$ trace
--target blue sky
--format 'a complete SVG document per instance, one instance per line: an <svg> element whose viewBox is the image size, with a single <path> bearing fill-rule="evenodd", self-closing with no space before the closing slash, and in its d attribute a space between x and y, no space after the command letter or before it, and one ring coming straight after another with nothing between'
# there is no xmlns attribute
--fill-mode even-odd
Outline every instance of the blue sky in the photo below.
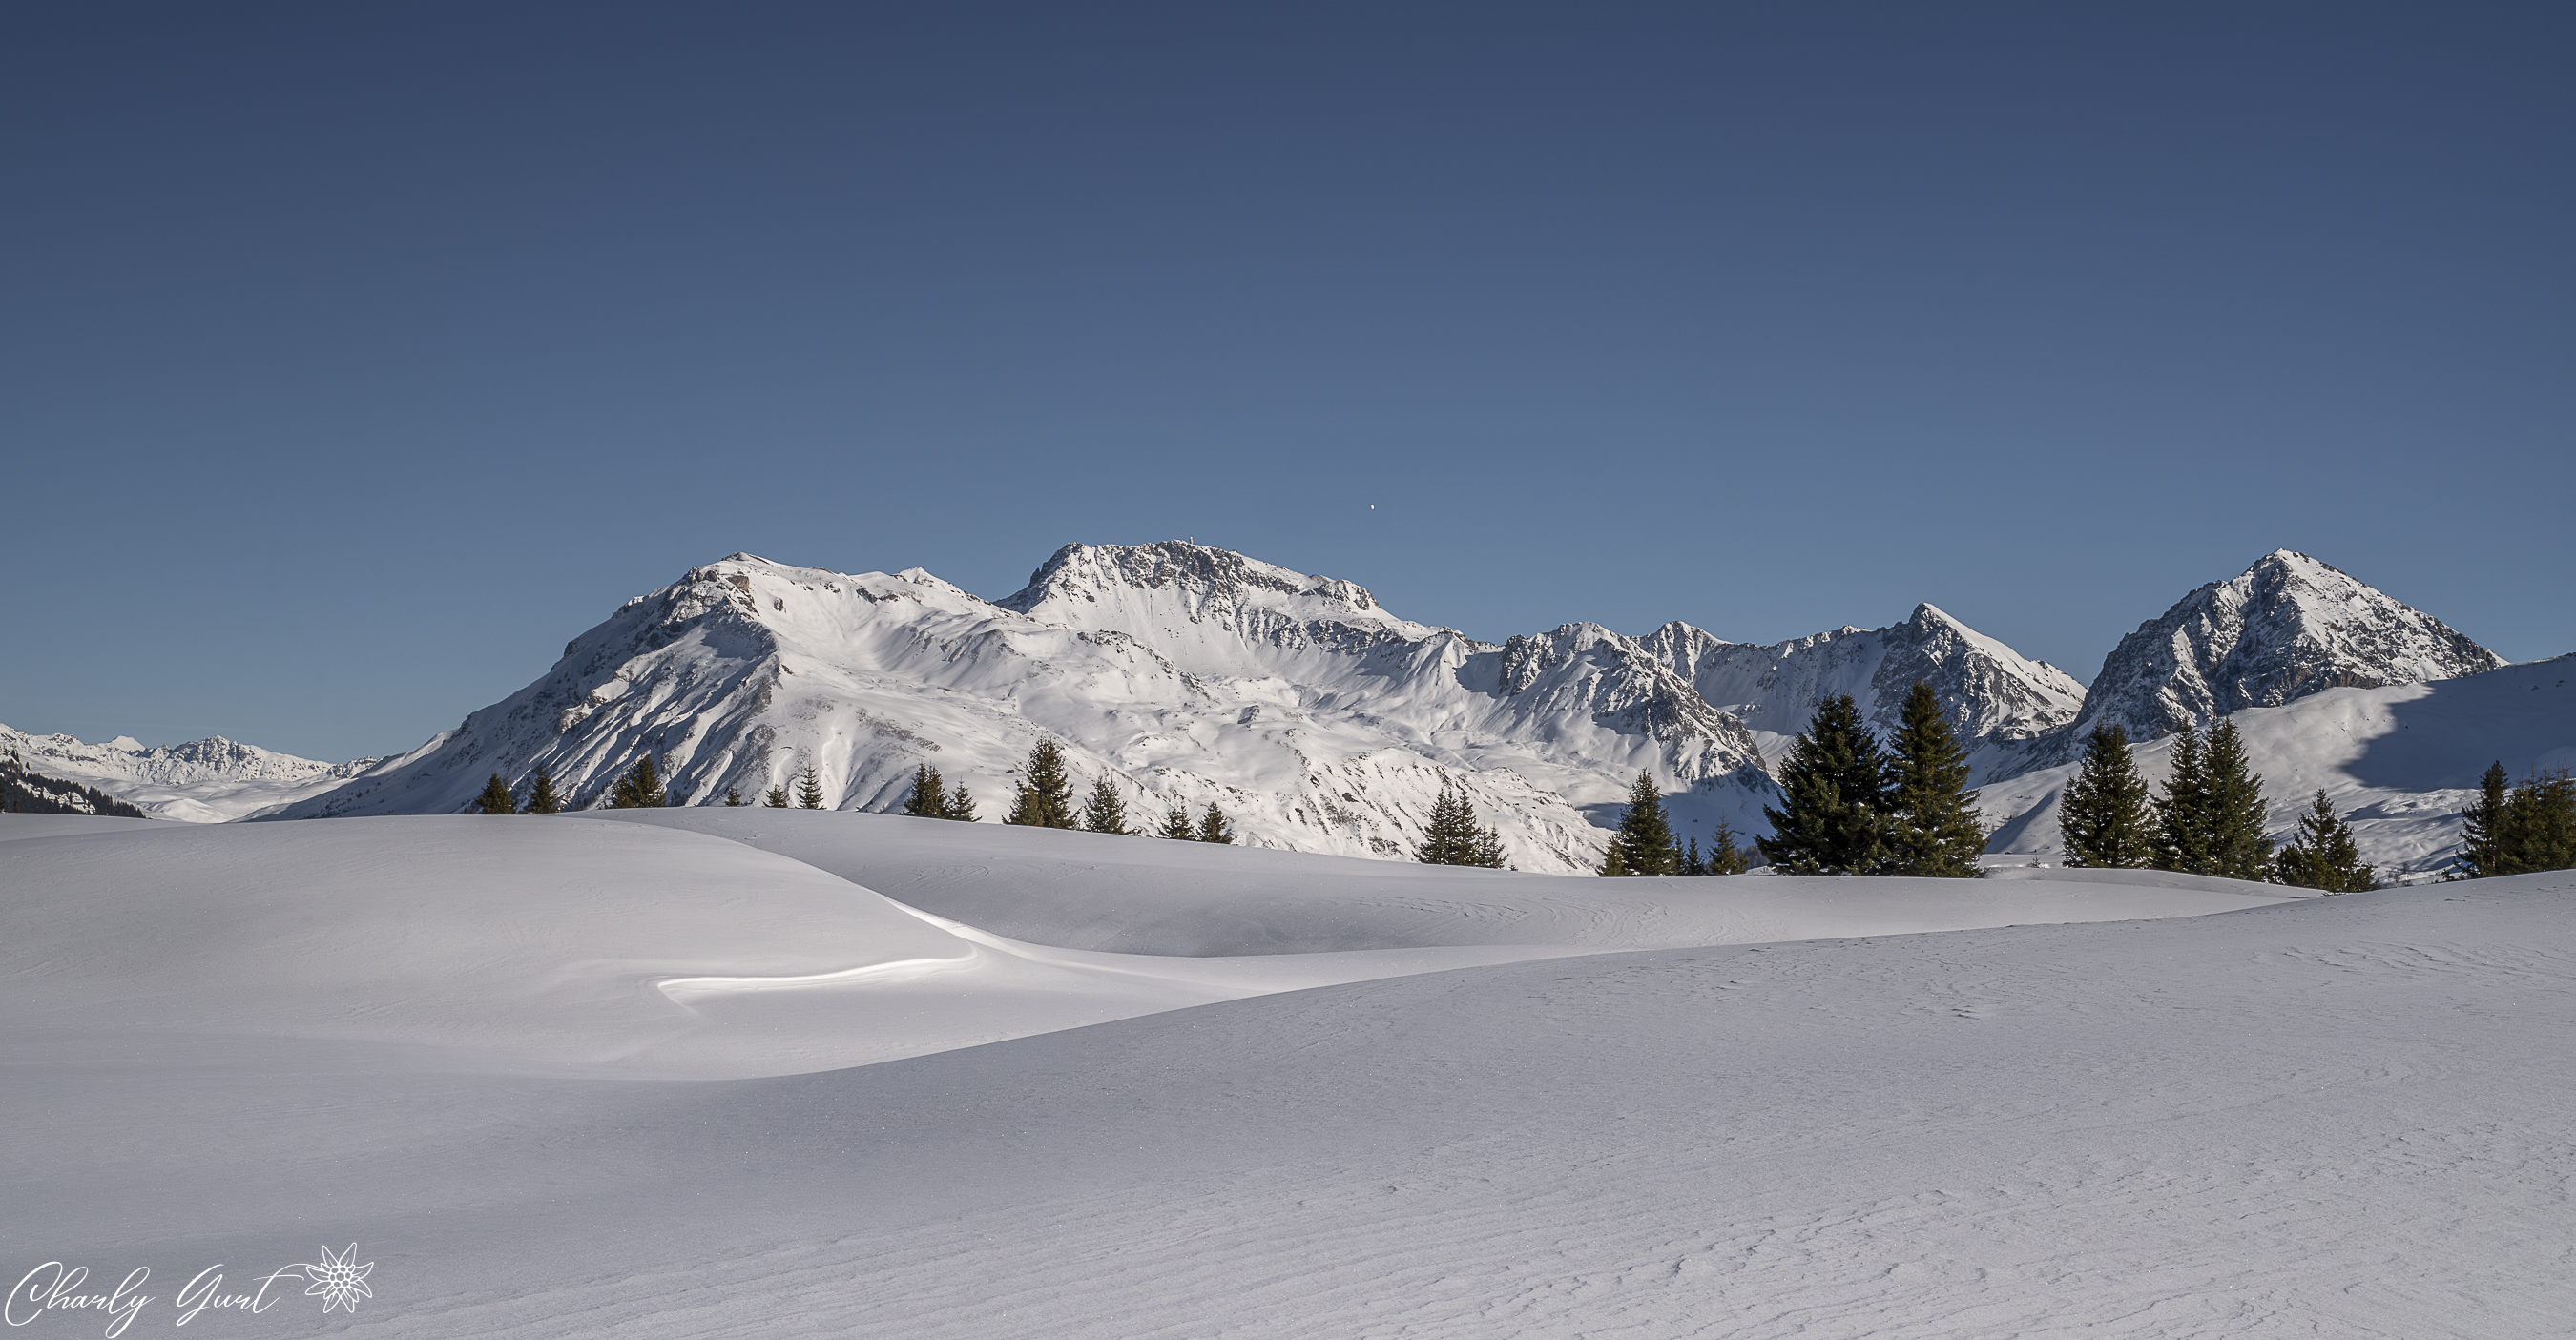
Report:
<svg viewBox="0 0 2576 1340"><path fill-rule="evenodd" d="M2576 650L2576 440L2576 11L2562 5L975 6L18 6L0 19L0 449L7 459L9 620L0 720L23 729L173 742L214 732L328 759L404 749L523 684L623 599L733 550L851 571L922 565L987 596L1009 593L1060 543L1192 537L1369 585L1396 612L1495 639L1583 618L1635 633L1676 617L1742 641L1899 620L1923 599L2085 679L2126 630L2277 546L2315 553L2519 660Z"/></svg>

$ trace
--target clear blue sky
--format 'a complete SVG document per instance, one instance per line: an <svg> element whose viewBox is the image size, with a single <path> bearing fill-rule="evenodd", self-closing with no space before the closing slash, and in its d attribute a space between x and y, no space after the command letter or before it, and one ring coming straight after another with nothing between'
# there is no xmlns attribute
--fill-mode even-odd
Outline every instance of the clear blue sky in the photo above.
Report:
<svg viewBox="0 0 2576 1340"><path fill-rule="evenodd" d="M2319 555L2519 660L2576 650L2576 6L2310 5L700 5L14 5L0 20L0 428L9 540L0 722L166 743L215 732L327 759L404 749L523 684L622 600L732 550L851 571L923 565L986 596L1008 593L1060 543L1194 537L1368 585L1396 612L1494 639L1586 618L1634 633L1678 617L1741 641L1896 621L1923 599L2082 677L2136 623L2280 545Z"/></svg>

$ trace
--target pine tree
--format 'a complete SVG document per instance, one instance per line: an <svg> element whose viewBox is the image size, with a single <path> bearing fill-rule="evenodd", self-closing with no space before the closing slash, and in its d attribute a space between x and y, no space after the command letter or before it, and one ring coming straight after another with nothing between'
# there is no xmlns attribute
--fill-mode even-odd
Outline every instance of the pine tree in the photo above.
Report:
<svg viewBox="0 0 2576 1340"><path fill-rule="evenodd" d="M1089 832L1131 835L1122 797L1105 774L1095 780L1088 794L1081 818L1081 827Z"/></svg>
<svg viewBox="0 0 2576 1340"><path fill-rule="evenodd" d="M1014 804L1004 823L1014 825L1069 829L1075 826L1069 775L1065 767L1061 750L1052 740L1040 740L1031 753L1024 769L1024 779L1018 785Z"/></svg>
<svg viewBox="0 0 2576 1340"><path fill-rule="evenodd" d="M1631 786L1621 826L1612 839L1601 873L1604 877L1666 876L1678 873L1681 855L1661 803L1660 792L1650 772L1642 769Z"/></svg>
<svg viewBox="0 0 2576 1340"><path fill-rule="evenodd" d="M2514 789L2507 802L2506 821L2499 839L2499 872L2521 874L2576 868L2576 780L2564 769L2535 773Z"/></svg>
<svg viewBox="0 0 2576 1340"><path fill-rule="evenodd" d="M540 766L531 785L528 801L523 811L528 814L553 814L561 811L561 802L548 769Z"/></svg>
<svg viewBox="0 0 2576 1340"><path fill-rule="evenodd" d="M1475 867L1494 869L1507 868L1508 856L1497 826L1486 826L1479 830L1464 864Z"/></svg>
<svg viewBox="0 0 2576 1340"><path fill-rule="evenodd" d="M1677 873L1683 876L1696 877L1704 877L1710 873L1707 864L1702 857L1695 828L1685 848Z"/></svg>
<svg viewBox="0 0 2576 1340"><path fill-rule="evenodd" d="M2154 861L2152 802L2148 786L2137 770L2123 727L2108 722L2093 729L2079 773L2062 794L2059 819L2067 866L2086 868L2141 868Z"/></svg>
<svg viewBox="0 0 2576 1340"><path fill-rule="evenodd" d="M2379 887L2374 869L2360 861L2356 842L2347 824L2337 815L2322 789L2317 790L2312 808L2300 821L2299 837L2279 851L2274 860L2273 882L2332 893L2361 892Z"/></svg>
<svg viewBox="0 0 2576 1340"><path fill-rule="evenodd" d="M1197 833L1185 805L1175 803L1168 810L1157 833L1159 837L1172 840L1196 840Z"/></svg>
<svg viewBox="0 0 2576 1340"><path fill-rule="evenodd" d="M940 817L948 820L971 823L979 821L973 798L965 783L961 782L951 787Z"/></svg>
<svg viewBox="0 0 2576 1340"><path fill-rule="evenodd" d="M1421 842L1414 848L1413 860L1428 864L1501 868L1505 862L1499 831L1479 825L1472 804L1464 792L1445 783Z"/></svg>
<svg viewBox="0 0 2576 1340"><path fill-rule="evenodd" d="M1934 691L1919 680L1911 687L1887 769L1893 853L1886 873L1926 877L1975 878L1987 836L1974 806L1978 795L1964 786L1971 769Z"/></svg>
<svg viewBox="0 0 2576 1340"><path fill-rule="evenodd" d="M647 751L615 784L611 791L610 809L662 807L666 804L666 793L653 755Z"/></svg>
<svg viewBox="0 0 2576 1340"><path fill-rule="evenodd" d="M476 801L479 813L487 815L514 815L520 812L510 787L497 774L493 773Z"/></svg>
<svg viewBox="0 0 2576 1340"><path fill-rule="evenodd" d="M738 788L728 786L723 804L727 807L743 807L745 802L741 799Z"/></svg>
<svg viewBox="0 0 2576 1340"><path fill-rule="evenodd" d="M825 794L820 784L818 771L809 761L799 770L796 796L798 808L817 810L824 808Z"/></svg>
<svg viewBox="0 0 2576 1340"><path fill-rule="evenodd" d="M765 794L762 806L773 808L789 808L790 804L785 783L775 783Z"/></svg>
<svg viewBox="0 0 2576 1340"><path fill-rule="evenodd" d="M1749 857L1740 846L1730 826L1720 821L1707 862L1707 873L1713 876L1742 875L1751 867Z"/></svg>
<svg viewBox="0 0 2576 1340"><path fill-rule="evenodd" d="M2170 754L2171 769L2162 794L2154 804L2155 823L2153 867L2157 869L2189 873L2209 873L2209 783L2203 739L2188 727L2177 737Z"/></svg>
<svg viewBox="0 0 2576 1340"><path fill-rule="evenodd" d="M1775 835L1758 840L1759 849L1770 865L1789 874L1873 874L1885 870L1893 856L1886 784L1887 760L1876 739L1861 722L1856 704L1848 694L1825 698L1813 715L1808 731L1797 738L1779 774L1785 809L1764 808Z"/></svg>
<svg viewBox="0 0 2576 1340"><path fill-rule="evenodd" d="M1229 845L1235 841L1235 834L1227 818L1217 804L1210 801L1198 824L1194 836L1196 841Z"/></svg>
<svg viewBox="0 0 2576 1340"><path fill-rule="evenodd" d="M2492 763L2481 779L2481 797L2462 812L2463 825L2462 848L2450 877L2459 880L2503 875L2502 840L2507 828L2510 792L2504 767L2499 761Z"/></svg>
<svg viewBox="0 0 2576 1340"><path fill-rule="evenodd" d="M2262 881L2271 874L2273 845L2266 833L2267 807L2260 778L2252 773L2244 745L2232 721L2221 719L2210 733L2205 759L2208 782L2208 873L2241 880Z"/></svg>
<svg viewBox="0 0 2576 1340"><path fill-rule="evenodd" d="M941 774L925 762L917 766L913 787L901 811L905 815L913 817L945 818L947 799Z"/></svg>

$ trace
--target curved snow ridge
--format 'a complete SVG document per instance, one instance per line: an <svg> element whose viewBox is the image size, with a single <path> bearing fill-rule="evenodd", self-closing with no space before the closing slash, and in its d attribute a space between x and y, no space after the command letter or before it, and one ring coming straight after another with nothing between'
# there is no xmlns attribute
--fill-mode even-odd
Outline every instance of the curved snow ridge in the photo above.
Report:
<svg viewBox="0 0 2576 1340"><path fill-rule="evenodd" d="M971 947L964 953L949 957L919 957L877 963L830 972L795 975L728 976L705 975L656 979L652 985L676 1004L687 1006L700 999L736 992L867 985L880 983L915 982L934 976L971 969L984 951Z"/></svg>

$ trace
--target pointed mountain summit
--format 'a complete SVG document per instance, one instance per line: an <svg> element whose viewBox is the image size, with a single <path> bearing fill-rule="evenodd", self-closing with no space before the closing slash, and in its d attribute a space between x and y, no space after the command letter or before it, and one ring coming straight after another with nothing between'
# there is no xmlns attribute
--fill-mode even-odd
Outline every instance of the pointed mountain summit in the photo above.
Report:
<svg viewBox="0 0 2576 1340"><path fill-rule="evenodd" d="M2452 628L2317 559L2283 548L2263 557L2234 579L2205 584L2123 639L2106 659L2087 695L2085 713L2063 736L2028 754L2024 769L2069 763L2082 748L2082 736L2104 722L2121 725L2133 742L2151 741L2247 708L2278 706L2335 687L2371 688L2457 678L2501 667L2505 660Z"/></svg>

